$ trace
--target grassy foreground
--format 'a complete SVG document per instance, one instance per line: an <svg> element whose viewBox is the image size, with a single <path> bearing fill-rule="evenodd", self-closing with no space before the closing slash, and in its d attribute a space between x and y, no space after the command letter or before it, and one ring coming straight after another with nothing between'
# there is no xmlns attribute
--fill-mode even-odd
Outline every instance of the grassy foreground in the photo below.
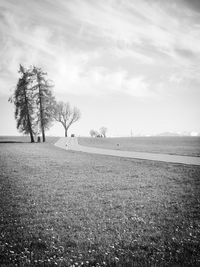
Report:
<svg viewBox="0 0 200 267"><path fill-rule="evenodd" d="M127 159L65 151L48 144L10 143L0 143L0 192L1 196L0 209L0 266L200 266L200 216L199 212L200 204L200 167L140 160Z"/></svg>
<svg viewBox="0 0 200 267"><path fill-rule="evenodd" d="M90 146L100 148L113 149L117 150L134 151L145 152L160 153L178 155L196 156L200 156L200 137L162 137L157 136L153 137L131 137L109 138L92 138L82 137L78 139L80 144L86 146Z"/></svg>

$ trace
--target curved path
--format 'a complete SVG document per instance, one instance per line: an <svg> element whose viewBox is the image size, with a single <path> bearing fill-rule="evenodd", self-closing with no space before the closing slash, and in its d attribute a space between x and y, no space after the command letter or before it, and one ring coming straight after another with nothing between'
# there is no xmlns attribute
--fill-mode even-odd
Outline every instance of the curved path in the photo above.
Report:
<svg viewBox="0 0 200 267"><path fill-rule="evenodd" d="M78 141L76 137L70 138L71 137L66 137L58 140L55 144L55 146L68 150L80 151L81 152L96 154L107 155L121 157L139 159L167 162L173 163L177 163L193 165L200 165L200 157L185 156L175 155L164 154L154 153L139 152L127 151L123 151L107 149L102 149L93 147L89 147L83 146L78 144Z"/></svg>

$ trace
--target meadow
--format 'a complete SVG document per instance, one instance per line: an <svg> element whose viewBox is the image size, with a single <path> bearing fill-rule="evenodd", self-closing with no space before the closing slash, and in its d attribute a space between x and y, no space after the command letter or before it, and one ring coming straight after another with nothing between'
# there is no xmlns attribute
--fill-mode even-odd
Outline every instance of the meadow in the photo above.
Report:
<svg viewBox="0 0 200 267"><path fill-rule="evenodd" d="M145 152L160 153L178 155L196 156L200 156L200 137L162 137L156 136L154 137L131 137L109 138L91 138L83 137L79 138L79 142L81 145L102 148L120 150L130 151Z"/></svg>
<svg viewBox="0 0 200 267"><path fill-rule="evenodd" d="M120 158L110 156L86 154L80 152L66 151L51 145L58 139L54 138L48 138L46 143L32 144L24 141L30 141L20 138L1 137L0 142L0 192L1 196L0 209L0 266L200 266L200 216L199 212L200 204L200 167L196 166Z"/></svg>

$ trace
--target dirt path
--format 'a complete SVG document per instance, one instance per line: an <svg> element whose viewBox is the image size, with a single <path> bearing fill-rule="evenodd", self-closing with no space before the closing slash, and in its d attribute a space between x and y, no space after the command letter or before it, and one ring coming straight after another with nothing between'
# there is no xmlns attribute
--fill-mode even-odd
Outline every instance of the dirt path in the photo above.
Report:
<svg viewBox="0 0 200 267"><path fill-rule="evenodd" d="M177 155L162 154L156 153L136 152L130 151L126 151L106 149L102 149L93 147L89 147L83 146L78 144L78 142L77 138L73 138L67 137L66 138L62 138L58 140L55 144L57 146L64 149L78 151L88 153L106 155L121 157L130 158L141 159L157 161L186 164L193 165L200 165L200 157L183 156Z"/></svg>

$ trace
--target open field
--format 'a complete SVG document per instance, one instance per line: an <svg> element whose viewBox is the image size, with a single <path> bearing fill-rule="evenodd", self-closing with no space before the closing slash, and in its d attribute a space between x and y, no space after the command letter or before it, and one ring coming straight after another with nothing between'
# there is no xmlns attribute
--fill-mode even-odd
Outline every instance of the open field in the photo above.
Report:
<svg viewBox="0 0 200 267"><path fill-rule="evenodd" d="M175 266L200 266L200 216L199 212L200 204L200 167L140 160L117 158L108 156L87 154L63 150L55 147L51 144L52 140L45 144L15 143L0 143L0 192L1 196L0 209L0 266L7 266L34 266Z"/></svg>
<svg viewBox="0 0 200 267"><path fill-rule="evenodd" d="M132 137L110 138L92 138L82 137L78 139L80 144L84 146L89 146L93 147L110 149L130 151L145 152L173 154L178 155L196 156L200 156L200 137Z"/></svg>

